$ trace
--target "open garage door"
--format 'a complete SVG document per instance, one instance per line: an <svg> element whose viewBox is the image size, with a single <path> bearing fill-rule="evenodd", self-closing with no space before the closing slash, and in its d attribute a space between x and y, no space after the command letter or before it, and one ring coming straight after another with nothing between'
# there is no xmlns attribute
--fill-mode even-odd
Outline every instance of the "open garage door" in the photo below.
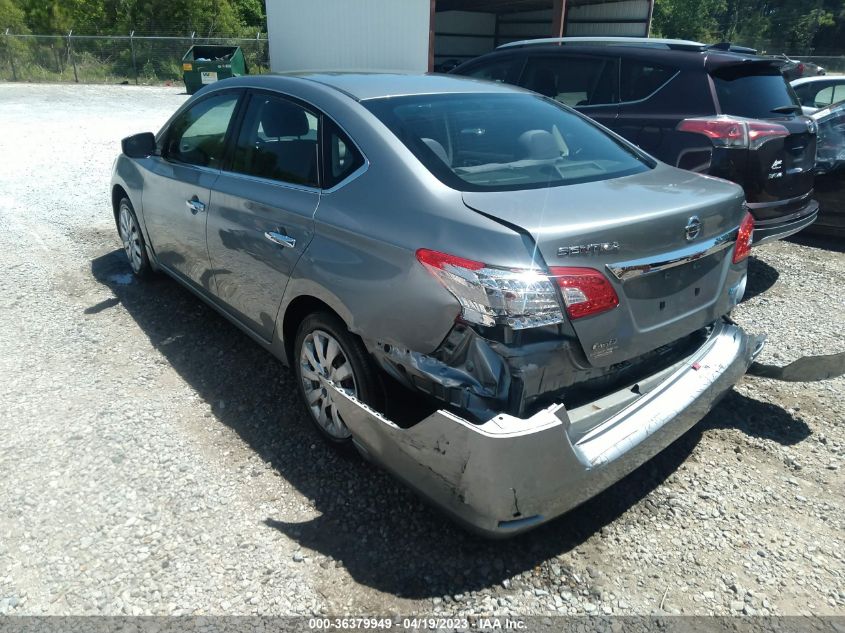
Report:
<svg viewBox="0 0 845 633"><path fill-rule="evenodd" d="M490 51L502 44L527 39L568 36L631 36L648 37L654 0L432 0L432 48L430 56L430 68L444 72L463 62Z"/></svg>

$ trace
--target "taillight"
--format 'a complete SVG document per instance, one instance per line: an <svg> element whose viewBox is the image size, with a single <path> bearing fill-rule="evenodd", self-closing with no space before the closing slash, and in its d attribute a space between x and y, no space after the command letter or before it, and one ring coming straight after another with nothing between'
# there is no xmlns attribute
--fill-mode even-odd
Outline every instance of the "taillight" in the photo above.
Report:
<svg viewBox="0 0 845 633"><path fill-rule="evenodd" d="M770 139L787 137L790 133L787 128L780 124L744 118L720 115L718 116L683 119L677 126L676 130L704 135L710 139L715 147L720 147L757 149Z"/></svg>
<svg viewBox="0 0 845 633"><path fill-rule="evenodd" d="M619 304L618 296L607 278L597 270L589 268L565 267L550 267L550 274L560 288L562 293L568 316L572 319L576 319L601 313L614 308Z"/></svg>
<svg viewBox="0 0 845 633"><path fill-rule="evenodd" d="M554 286L546 274L536 270L499 268L475 261L426 249L419 249L416 253L417 258L456 298L461 306L461 315L464 320L486 326L505 324L514 329L522 329L559 323L563 321L563 316Z"/></svg>
<svg viewBox="0 0 845 633"><path fill-rule="evenodd" d="M732 260L734 264L740 263L748 257L751 249L751 244L753 236L754 222L752 215L747 212L740 225L737 240L735 246Z"/></svg>

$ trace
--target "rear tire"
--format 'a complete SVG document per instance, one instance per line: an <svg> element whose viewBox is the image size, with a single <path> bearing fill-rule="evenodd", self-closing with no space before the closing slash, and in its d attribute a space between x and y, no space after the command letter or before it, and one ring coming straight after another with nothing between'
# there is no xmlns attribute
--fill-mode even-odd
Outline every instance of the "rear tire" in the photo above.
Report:
<svg viewBox="0 0 845 633"><path fill-rule="evenodd" d="M336 316L327 312L317 312L306 317L300 325L295 339L293 361L301 396L309 418L324 438L333 445L346 448L351 445L352 436L337 408L325 381L330 380L361 401L377 410L384 399L378 374L365 348L359 339L350 333L343 322Z"/></svg>
<svg viewBox="0 0 845 633"><path fill-rule="evenodd" d="M119 202L117 218L118 231L130 266L134 275L140 279L148 278L152 272L146 248L146 244L134 209L129 199L124 197Z"/></svg>

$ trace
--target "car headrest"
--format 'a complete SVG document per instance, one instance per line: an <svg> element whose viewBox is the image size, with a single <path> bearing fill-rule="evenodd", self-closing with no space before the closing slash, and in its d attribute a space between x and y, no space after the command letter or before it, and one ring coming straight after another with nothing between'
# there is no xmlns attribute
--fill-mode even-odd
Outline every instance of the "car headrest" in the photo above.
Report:
<svg viewBox="0 0 845 633"><path fill-rule="evenodd" d="M520 135L518 142L524 153L526 158L540 160L554 159L560 157L561 153L553 135L549 132L545 130L529 130Z"/></svg>
<svg viewBox="0 0 845 633"><path fill-rule="evenodd" d="M446 164L448 165L449 161L447 153L445 149L441 143L434 139L428 138L421 138L422 142L426 144L437 156L440 159Z"/></svg>
<svg viewBox="0 0 845 633"><path fill-rule="evenodd" d="M279 137L302 136L308 133L310 129L305 111L297 105L283 101L272 99L268 99L261 109L261 123L264 133L270 137Z"/></svg>

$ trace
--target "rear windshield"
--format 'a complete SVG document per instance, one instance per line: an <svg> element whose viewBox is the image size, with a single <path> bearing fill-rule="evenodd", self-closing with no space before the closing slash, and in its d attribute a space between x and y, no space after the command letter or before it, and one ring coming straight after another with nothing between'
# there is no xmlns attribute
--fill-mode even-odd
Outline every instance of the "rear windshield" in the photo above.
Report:
<svg viewBox="0 0 845 633"><path fill-rule="evenodd" d="M433 174L450 187L465 191L485 191L531 189L604 180L646 171L653 165L628 145L616 140L585 118L549 100L529 94L440 94L375 99L363 102L416 156Z"/></svg>
<svg viewBox="0 0 845 633"><path fill-rule="evenodd" d="M772 118L784 115L773 112L775 108L800 105L796 95L777 67L767 67L754 69L753 74L749 74L750 69L739 67L728 67L715 71L712 75L721 109L724 114L753 118Z"/></svg>

